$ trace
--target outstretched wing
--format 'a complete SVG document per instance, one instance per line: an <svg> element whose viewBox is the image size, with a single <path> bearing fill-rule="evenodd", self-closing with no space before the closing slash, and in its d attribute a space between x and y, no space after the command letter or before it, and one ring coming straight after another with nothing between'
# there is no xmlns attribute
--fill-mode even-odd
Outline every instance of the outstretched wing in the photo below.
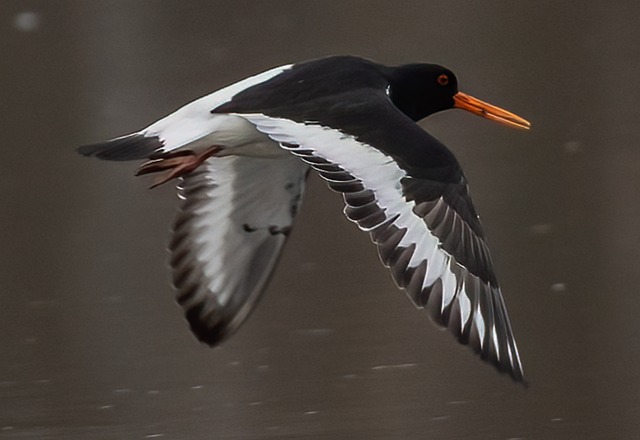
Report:
<svg viewBox="0 0 640 440"><path fill-rule="evenodd" d="M372 146L372 136L356 136L315 123L304 123L262 114L243 114L257 128L315 169L329 184L332 189L343 194L346 205L345 214L363 230L369 232L378 249L383 264L389 267L396 283L405 290L417 307L426 308L435 322L448 328L461 343L470 345L481 357L519 381L523 380L522 366L502 295L494 274L489 253L479 220L468 193L466 181L451 153L435 157L428 154L422 158L423 163L434 160L433 170L402 167L403 163L421 163L415 160L409 161ZM424 148L443 150L444 146L390 106L386 114L381 114L378 105L376 117L384 121L384 128L377 134L404 133L404 137L395 139L395 143L411 142L407 149L389 146L387 137L386 151L409 151L420 155L417 142L422 142Z"/></svg>
<svg viewBox="0 0 640 440"><path fill-rule="evenodd" d="M218 343L234 332L247 317L255 305L271 274L290 230L301 199L308 167L296 158L274 159L228 156L210 159L193 172L184 177L179 189L182 200L173 230L173 237L170 246L173 282L177 291L177 300L184 309L192 330L200 340L210 345Z"/></svg>

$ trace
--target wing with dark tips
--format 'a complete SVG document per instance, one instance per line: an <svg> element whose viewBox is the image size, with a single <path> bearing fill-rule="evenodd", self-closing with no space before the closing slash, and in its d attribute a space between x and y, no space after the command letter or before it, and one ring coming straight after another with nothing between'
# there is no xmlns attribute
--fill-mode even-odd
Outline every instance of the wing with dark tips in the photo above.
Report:
<svg viewBox="0 0 640 440"><path fill-rule="evenodd" d="M419 308L425 308L436 323L449 329L461 343L469 345L483 358L518 381L523 381L523 372L515 340L500 289L497 283L483 232L469 196L466 181L454 158L449 164L450 170L442 171L446 163L441 160L438 164L439 170L407 170L401 166L402 158L394 158L358 138L328 127L261 115L243 115L270 137L314 168L328 183L332 189L343 194L346 206L345 214L363 230L369 232L378 249L383 264L389 268L395 281ZM408 119L397 118L397 111L380 115L392 130L408 133L405 142L409 139L432 143L437 141ZM435 175L447 175L448 179L438 180ZM406 124L401 130L393 124ZM459 176L456 181L449 176ZM415 130L424 133L422 137Z"/></svg>
<svg viewBox="0 0 640 440"><path fill-rule="evenodd" d="M235 331L251 312L270 277L290 230L300 202L308 167L296 158L269 159L230 156L211 159L186 176L180 186L181 203L173 230L173 238L170 244L171 264L178 302L184 309L192 330L201 341L211 345L217 344Z"/></svg>

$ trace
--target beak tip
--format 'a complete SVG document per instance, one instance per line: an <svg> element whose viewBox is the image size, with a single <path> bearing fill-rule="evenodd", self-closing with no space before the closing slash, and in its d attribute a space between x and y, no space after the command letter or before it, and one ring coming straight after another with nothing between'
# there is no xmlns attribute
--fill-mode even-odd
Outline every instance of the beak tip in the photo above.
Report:
<svg viewBox="0 0 640 440"><path fill-rule="evenodd" d="M459 108L491 120L516 128L527 130L531 129L531 124L526 120L508 111L485 102L461 92L458 92L454 97L454 108Z"/></svg>

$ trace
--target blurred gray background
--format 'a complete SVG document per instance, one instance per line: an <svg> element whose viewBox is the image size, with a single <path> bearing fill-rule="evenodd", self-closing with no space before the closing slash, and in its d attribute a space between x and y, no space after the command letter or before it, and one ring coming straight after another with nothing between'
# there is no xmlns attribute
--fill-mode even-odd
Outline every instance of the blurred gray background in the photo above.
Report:
<svg viewBox="0 0 640 440"><path fill-rule="evenodd" d="M0 169L0 438L59 439L633 439L640 438L640 295L639 139L640 3L633 1L595 2L513 1L0 1L0 112L2 131ZM355 54L391 64L431 60L457 72L461 90L522 115L534 124L531 132L514 131L463 112L444 112L421 123L455 151L465 170L491 246L530 385L526 390L486 365L438 329L397 290L367 237L341 215L342 200L313 175L299 220L273 280L256 312L224 347L212 350L196 343L172 297L165 248L177 200L172 184L148 192L149 179L132 177L137 163L109 163L79 157L73 148L140 129L191 100L270 67L332 54Z"/></svg>

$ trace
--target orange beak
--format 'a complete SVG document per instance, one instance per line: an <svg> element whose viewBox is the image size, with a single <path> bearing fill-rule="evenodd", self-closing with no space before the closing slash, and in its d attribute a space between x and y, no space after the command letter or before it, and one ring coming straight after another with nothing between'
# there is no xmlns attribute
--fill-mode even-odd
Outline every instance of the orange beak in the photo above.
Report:
<svg viewBox="0 0 640 440"><path fill-rule="evenodd" d="M510 112L482 101L469 95L459 92L453 97L454 101L454 108L459 108L470 112L480 116L515 128L524 129L528 129L532 126L528 121Z"/></svg>

